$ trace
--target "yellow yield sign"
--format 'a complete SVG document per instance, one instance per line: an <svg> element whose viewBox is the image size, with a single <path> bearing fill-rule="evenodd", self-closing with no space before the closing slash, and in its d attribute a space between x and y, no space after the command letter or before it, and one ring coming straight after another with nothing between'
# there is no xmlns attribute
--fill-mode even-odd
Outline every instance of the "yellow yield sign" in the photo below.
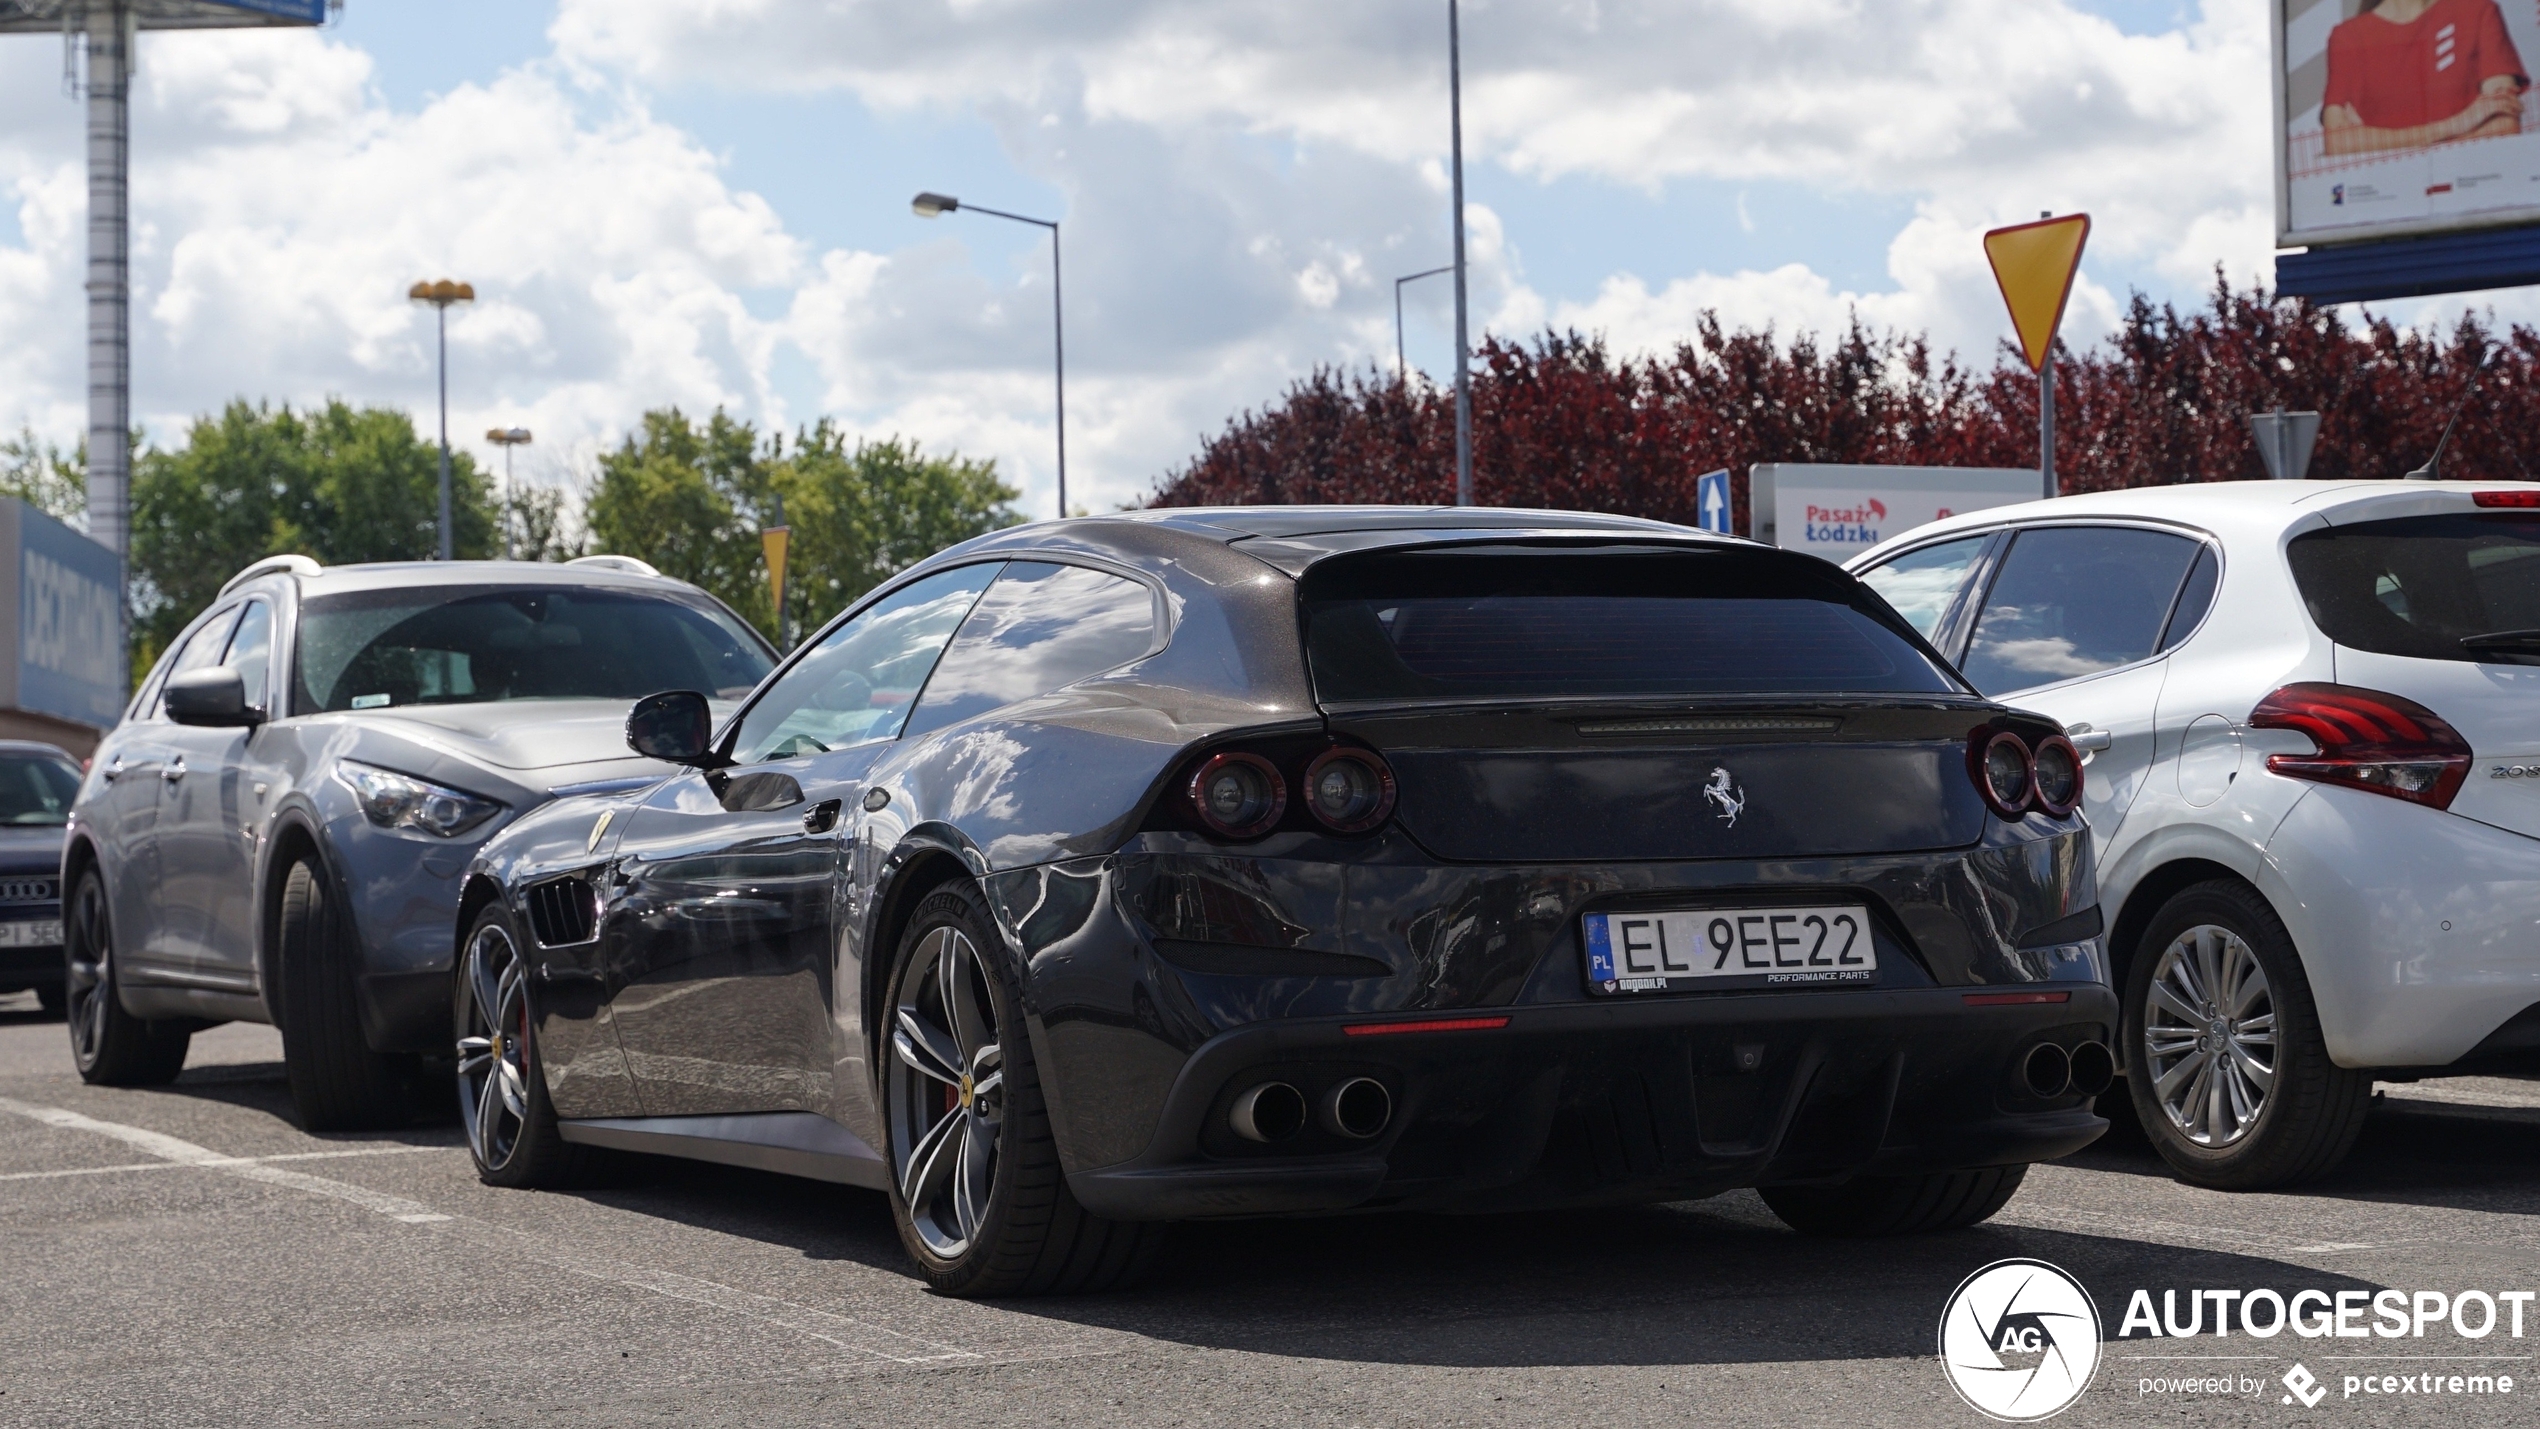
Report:
<svg viewBox="0 0 2540 1429"><path fill-rule="evenodd" d="M2028 363L2040 376L2040 446L2043 494L2050 498L2058 494L2054 463L2053 412L2054 403L2053 346L2091 226L2088 214L2074 214L1996 229L1984 234L1984 247Z"/></svg>

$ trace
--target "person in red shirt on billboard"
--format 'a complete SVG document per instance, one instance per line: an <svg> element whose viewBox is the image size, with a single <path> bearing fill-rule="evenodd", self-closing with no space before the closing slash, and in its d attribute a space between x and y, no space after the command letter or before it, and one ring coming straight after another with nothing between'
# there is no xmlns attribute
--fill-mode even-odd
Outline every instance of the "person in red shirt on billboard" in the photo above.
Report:
<svg viewBox="0 0 2540 1429"><path fill-rule="evenodd" d="M2458 140L2516 134L2522 130L2522 94L2531 84L2494 0L2364 0L2364 9L2335 26L2329 37L2322 117L2326 152L2333 155L2419 148Z"/></svg>

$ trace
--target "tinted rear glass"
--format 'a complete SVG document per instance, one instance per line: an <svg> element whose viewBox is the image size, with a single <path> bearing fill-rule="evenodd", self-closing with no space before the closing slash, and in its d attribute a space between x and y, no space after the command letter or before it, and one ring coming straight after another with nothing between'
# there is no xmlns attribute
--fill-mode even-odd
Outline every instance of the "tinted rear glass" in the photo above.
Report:
<svg viewBox="0 0 2540 1429"><path fill-rule="evenodd" d="M655 691L683 689L731 699L747 694L773 666L765 644L732 616L702 597L686 601L669 592L541 586L514 588L429 586L309 597L302 605L296 644L296 710L301 713L436 704L567 698L635 699Z"/></svg>
<svg viewBox="0 0 2540 1429"><path fill-rule="evenodd" d="M2463 638L2503 632L2540 630L2540 519L2524 514L2462 514L2368 522L2306 533L2290 542L2288 555L2295 580L2315 625L2338 644L2374 653L2448 660L2499 660L2498 654L2478 655L2460 645Z"/></svg>
<svg viewBox="0 0 2540 1429"><path fill-rule="evenodd" d="M15 751L0 753L0 825L64 826L82 780L81 770L65 758Z"/></svg>
<svg viewBox="0 0 2540 1429"><path fill-rule="evenodd" d="M1315 568L1304 583L1309 659L1319 699L1333 701L1522 696L1694 695L1861 692L1958 693L1962 688L1916 645L1869 591L1836 569L1804 558L1757 551L1514 551L1502 548L1344 558Z"/></svg>

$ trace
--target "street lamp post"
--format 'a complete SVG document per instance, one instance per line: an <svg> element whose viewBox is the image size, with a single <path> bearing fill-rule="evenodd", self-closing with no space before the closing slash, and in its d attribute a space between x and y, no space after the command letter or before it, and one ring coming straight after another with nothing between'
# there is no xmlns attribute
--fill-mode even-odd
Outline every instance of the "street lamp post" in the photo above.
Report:
<svg viewBox="0 0 2540 1429"><path fill-rule="evenodd" d="M1058 513L1061 519L1067 516L1064 417L1063 290L1060 255L1060 223L975 205L966 206L953 196L920 191L912 201L912 210L920 217L932 219L946 212L969 211L1047 228L1052 238L1054 349L1056 382L1056 429Z"/></svg>
<svg viewBox="0 0 2540 1429"><path fill-rule="evenodd" d="M1394 281L1397 337L1397 379L1407 378L1407 364L1404 354L1402 287L1409 282L1453 271L1452 264L1400 277Z"/></svg>
<svg viewBox="0 0 2540 1429"><path fill-rule="evenodd" d="M1449 0L1451 152L1456 361L1456 404L1457 506L1470 506L1474 503L1469 358L1465 209L1460 100L1460 24L1458 0Z"/></svg>
<svg viewBox="0 0 2540 1429"><path fill-rule="evenodd" d="M438 559L446 562L454 559L450 448L448 436L446 314L452 304L474 301L475 295L471 285L446 279L413 284L408 295L411 300L434 306L439 345L439 416Z"/></svg>
<svg viewBox="0 0 2540 1429"><path fill-rule="evenodd" d="M511 523L511 495L513 479L513 448L532 442L532 433L526 428L491 429L486 434L486 440L502 447L505 454L504 481L499 508L502 541L501 546L503 558L509 560L514 558Z"/></svg>

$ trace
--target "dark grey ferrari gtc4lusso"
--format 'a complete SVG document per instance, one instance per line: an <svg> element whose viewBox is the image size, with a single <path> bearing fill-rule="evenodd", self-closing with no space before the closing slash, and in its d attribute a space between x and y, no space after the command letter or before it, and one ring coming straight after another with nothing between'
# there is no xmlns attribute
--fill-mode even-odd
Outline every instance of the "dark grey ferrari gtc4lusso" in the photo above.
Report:
<svg viewBox="0 0 2540 1429"><path fill-rule="evenodd" d="M602 1147L663 1152L880 1188L925 1278L959 1295L1090 1289L1133 1276L1169 1220L1403 1208L1500 1209L1686 1199L1752 1185L1797 1228L1839 1234L1929 1230L1981 1221L2013 1194L2026 1165L2090 1143L2117 1009L2105 982L2077 756L2056 726L1975 695L1874 592L1820 560L1656 523L1553 512L1365 508L1158 511L1017 528L962 544L903 574L807 642L717 729L700 691L649 696L628 717L635 749L691 767L641 793L561 799L523 817L480 851L463 892L454 995L465 1120L484 1177L521 1186L585 1175Z"/></svg>

